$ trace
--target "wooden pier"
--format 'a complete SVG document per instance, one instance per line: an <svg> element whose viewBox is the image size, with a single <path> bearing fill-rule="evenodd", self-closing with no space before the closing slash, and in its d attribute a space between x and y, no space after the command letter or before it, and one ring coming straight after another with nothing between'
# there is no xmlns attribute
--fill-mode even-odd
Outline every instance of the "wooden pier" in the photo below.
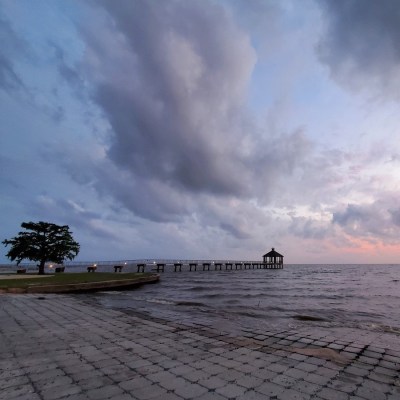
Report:
<svg viewBox="0 0 400 400"><path fill-rule="evenodd" d="M148 272L152 272L163 273L167 271L179 272L188 271L225 271L259 269L283 269L283 256L276 252L273 247L272 250L263 256L261 261L237 260L238 259L224 260L219 259L209 260L188 260L146 259L107 261L100 261L90 262L86 261L78 262L66 262L62 265L56 265L50 264L46 266L48 272L58 271L58 268L73 267L77 267L92 273L96 271L107 272L113 269L115 273L124 271L141 273ZM9 264L0 265L0 269L12 270L17 268L15 265ZM25 264L19 266L32 271L38 267L34 264Z"/></svg>
<svg viewBox="0 0 400 400"><path fill-rule="evenodd" d="M175 272L190 271L228 271L258 269L283 269L283 263L270 262L250 261L206 261L200 260L196 261L192 260L186 260L184 261L176 262L172 261L158 262L152 261L154 262L139 263L135 264L137 272L162 272L171 271Z"/></svg>

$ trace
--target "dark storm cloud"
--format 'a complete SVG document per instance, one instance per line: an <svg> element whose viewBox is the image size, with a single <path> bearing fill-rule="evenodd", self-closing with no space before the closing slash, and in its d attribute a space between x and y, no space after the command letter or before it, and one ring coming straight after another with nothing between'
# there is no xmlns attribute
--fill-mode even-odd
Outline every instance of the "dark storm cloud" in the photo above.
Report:
<svg viewBox="0 0 400 400"><path fill-rule="evenodd" d="M398 226L400 227L400 208L397 208L389 210L389 212L392 218L393 223Z"/></svg>
<svg viewBox="0 0 400 400"><path fill-rule="evenodd" d="M327 28L319 47L319 53L322 61L328 65L333 75L341 81L357 89L374 86L384 93L398 97L399 83L398 85L400 58L400 2L396 0L341 0L337 1L321 0L327 23Z"/></svg>
<svg viewBox="0 0 400 400"><path fill-rule="evenodd" d="M73 89L75 93L81 100L85 100L85 81L74 66L69 66L66 60L65 50L57 44L50 40L47 45L53 50L54 56L54 61L57 67L59 73L61 77Z"/></svg>
<svg viewBox="0 0 400 400"><path fill-rule="evenodd" d="M316 221L315 219L304 217L293 217L291 223L289 227L290 232L296 236L308 239L323 239L327 237L330 232L330 226L324 221Z"/></svg>
<svg viewBox="0 0 400 400"><path fill-rule="evenodd" d="M310 143L301 131L290 133L266 132L255 125L245 106L248 84L257 58L249 37L234 22L231 14L221 5L205 1L176 1L162 2L137 0L133 1L103 2L103 10L93 4L93 23L79 28L86 45L86 56L80 71L64 71L66 80L75 84L78 72L93 90L93 101L99 106L111 128L103 160L80 159L88 168L77 167L81 163L69 162L65 164L77 181L87 182L103 195L113 197L117 202L137 215L155 221L175 221L194 212L206 213L208 197L250 199L255 198L265 204L274 193L274 183L293 172L310 149ZM248 231L232 230L226 216L222 217L220 208L214 224L238 237L245 237ZM195 199L195 195L204 196L201 201Z"/></svg>
<svg viewBox="0 0 400 400"><path fill-rule="evenodd" d="M120 170L110 159L97 158L87 153L86 149L68 148L64 146L61 150L56 147L51 147L46 153L46 158L60 164L69 173L73 180L81 185L94 188L104 199L111 200L113 209L117 213L126 209L143 218L157 222L177 221L189 213L187 193L174 190L165 183L150 179L144 179L127 170Z"/></svg>
<svg viewBox="0 0 400 400"><path fill-rule="evenodd" d="M72 226L74 229L87 232L94 238L101 238L109 240L117 240L117 236L111 230L106 228L106 224L103 224L104 217L100 214L87 209L84 204L80 204L66 199L59 199L42 195L30 202L29 207L30 211L32 212L40 218L47 220L52 220L62 224L66 224Z"/></svg>
<svg viewBox="0 0 400 400"><path fill-rule="evenodd" d="M22 81L15 69L15 66L13 60L19 52L23 51L24 47L23 43L19 38L12 28L9 22L0 15L0 44L1 42L0 51L0 87L8 91L18 89L24 86Z"/></svg>
<svg viewBox="0 0 400 400"><path fill-rule="evenodd" d="M349 204L343 209L333 213L333 223L340 226L349 234L356 237L366 237L385 238L397 240L400 233L400 210L398 207L398 198L387 194L387 196L368 204Z"/></svg>
<svg viewBox="0 0 400 400"><path fill-rule="evenodd" d="M366 219L370 219L370 213L368 208L361 206L357 205L349 204L344 211L333 213L333 222L343 226L349 226L347 225L358 223Z"/></svg>
<svg viewBox="0 0 400 400"><path fill-rule="evenodd" d="M220 228L221 228L225 231L230 233L231 235L240 240L246 239L250 237L249 233L246 232L242 230L239 226L235 225L232 223L227 223L221 222L220 224Z"/></svg>
<svg viewBox="0 0 400 400"><path fill-rule="evenodd" d="M122 88L119 81L109 76L97 87L96 101L101 105L116 134L108 155L115 163L144 177L154 177L194 192L208 192L218 194L241 194L245 189L244 183L246 176L242 171L243 158L238 149L242 141L241 135L236 126L240 124L239 109L244 99L246 86L255 62L255 54L246 35L238 31L223 8L199 2L158 2L138 1L134 2L104 3L119 30L124 36L131 59L119 60L128 64L120 68L131 67Z"/></svg>

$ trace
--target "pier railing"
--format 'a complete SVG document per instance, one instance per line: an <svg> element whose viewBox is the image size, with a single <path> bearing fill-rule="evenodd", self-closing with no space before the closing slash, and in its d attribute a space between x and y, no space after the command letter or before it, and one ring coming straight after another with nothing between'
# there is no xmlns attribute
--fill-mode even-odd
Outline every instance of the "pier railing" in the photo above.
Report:
<svg viewBox="0 0 400 400"><path fill-rule="evenodd" d="M278 269L283 268L283 263L268 263L261 261L241 260L233 259L229 260L209 259L153 259L138 259L132 260L103 261L99 260L95 261L82 261L78 262L70 261L63 262L63 266L75 270L95 270L107 272L111 270L120 271L122 270L136 272L148 272L152 271L163 272L166 270L180 271L185 270L193 271L202 270L227 270L250 269ZM24 268L29 271L33 271L37 269L36 263L20 263L18 267L14 264L0 264L0 271L9 270L14 270L18 268ZM46 263L46 270L51 271L60 265L53 263Z"/></svg>

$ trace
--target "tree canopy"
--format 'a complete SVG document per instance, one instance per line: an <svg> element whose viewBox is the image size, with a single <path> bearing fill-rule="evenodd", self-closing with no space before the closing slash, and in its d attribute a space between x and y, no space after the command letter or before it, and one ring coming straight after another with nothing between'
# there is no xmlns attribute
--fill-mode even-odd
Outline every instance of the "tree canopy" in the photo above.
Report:
<svg viewBox="0 0 400 400"><path fill-rule="evenodd" d="M26 230L19 232L17 236L11 239L7 239L2 242L5 246L12 246L6 255L11 261L16 260L18 265L24 259L39 262L39 274L44 274L45 262L63 263L65 259L73 260L79 252L80 246L73 238L68 225L60 226L55 224L39 221L41 222L23 222L20 226Z"/></svg>

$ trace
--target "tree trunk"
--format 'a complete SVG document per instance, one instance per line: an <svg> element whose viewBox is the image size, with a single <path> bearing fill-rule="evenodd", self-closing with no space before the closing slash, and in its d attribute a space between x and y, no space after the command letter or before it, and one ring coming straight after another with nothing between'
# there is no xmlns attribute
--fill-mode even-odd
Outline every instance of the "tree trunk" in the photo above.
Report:
<svg viewBox="0 0 400 400"><path fill-rule="evenodd" d="M41 275L45 274L45 270L44 272L45 266L45 260L41 260L43 261L40 261L39 267L39 271L38 274Z"/></svg>

